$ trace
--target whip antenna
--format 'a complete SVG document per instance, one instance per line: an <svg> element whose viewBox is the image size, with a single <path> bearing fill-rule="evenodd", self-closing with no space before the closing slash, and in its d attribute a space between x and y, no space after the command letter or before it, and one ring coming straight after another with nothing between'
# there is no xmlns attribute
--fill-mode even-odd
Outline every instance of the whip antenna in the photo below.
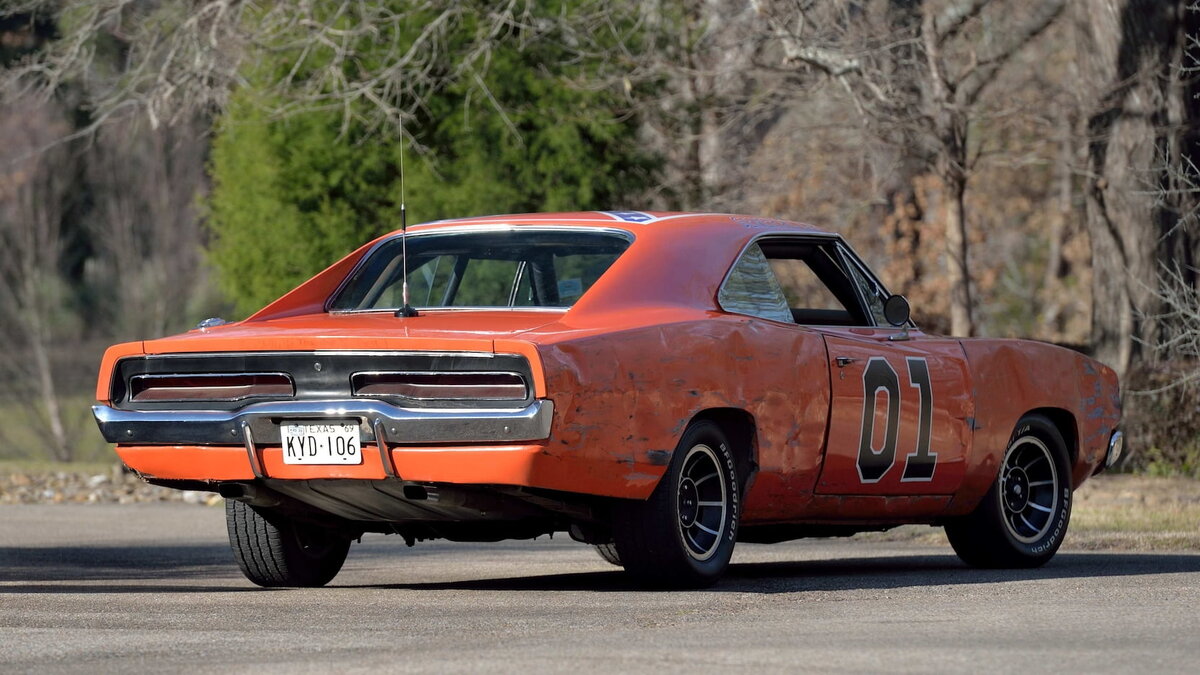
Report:
<svg viewBox="0 0 1200 675"><path fill-rule="evenodd" d="M403 112L399 113L400 147L400 181L401 203L400 207L402 252L402 307L394 313L398 317L413 317L418 316L417 310L409 304L408 272L407 261L407 233L405 191L404 157L405 153L405 139L403 125Z"/></svg>

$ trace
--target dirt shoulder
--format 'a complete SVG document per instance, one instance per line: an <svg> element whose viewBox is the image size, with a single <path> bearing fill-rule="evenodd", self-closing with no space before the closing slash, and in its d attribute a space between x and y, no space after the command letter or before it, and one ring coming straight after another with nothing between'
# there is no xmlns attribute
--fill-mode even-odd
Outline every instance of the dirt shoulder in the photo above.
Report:
<svg viewBox="0 0 1200 675"><path fill-rule="evenodd" d="M1069 533L1064 545L1070 549L1147 551L1170 550L1200 550L1200 481L1184 478L1168 478L1122 475L1095 477L1078 490Z"/></svg>

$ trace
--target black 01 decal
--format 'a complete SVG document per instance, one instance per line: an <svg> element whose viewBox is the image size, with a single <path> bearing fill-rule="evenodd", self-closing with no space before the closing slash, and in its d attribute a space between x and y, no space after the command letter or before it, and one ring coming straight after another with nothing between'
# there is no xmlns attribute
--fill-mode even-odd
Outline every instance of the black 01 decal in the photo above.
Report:
<svg viewBox="0 0 1200 675"><path fill-rule="evenodd" d="M900 404L898 379L896 373L885 359L877 357L870 359L863 375L864 399L858 458L858 469L861 481L865 483L878 482L894 464L898 433ZM886 392L888 399L888 407L886 421L886 431L882 448L876 452L873 446L875 414L878 393L882 390Z"/></svg>
<svg viewBox="0 0 1200 675"><path fill-rule="evenodd" d="M907 455L901 482L919 482L932 480L936 466L937 454L930 451L932 418L933 413L931 380L927 362L924 358L907 358L906 362L909 372L910 386L919 390L919 422L916 451Z"/></svg>
<svg viewBox="0 0 1200 675"><path fill-rule="evenodd" d="M863 373L864 399L857 466L862 483L875 483L882 479L895 463L897 447L900 405L900 393L899 378L887 360L880 357L872 357ZM906 358L910 386L919 392L919 423L915 453L907 454L901 482L920 482L932 480L936 466L937 454L930 451L933 406L931 380L926 358ZM875 430L875 414L878 394L883 390L888 396L886 427L882 448L876 450L873 445Z"/></svg>

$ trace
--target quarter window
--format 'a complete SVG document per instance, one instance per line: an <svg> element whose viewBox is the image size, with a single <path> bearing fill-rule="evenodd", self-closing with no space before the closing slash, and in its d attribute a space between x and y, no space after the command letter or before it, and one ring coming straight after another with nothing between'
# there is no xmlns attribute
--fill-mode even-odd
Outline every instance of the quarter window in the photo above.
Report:
<svg viewBox="0 0 1200 675"><path fill-rule="evenodd" d="M758 244L753 244L747 249L731 271L718 296L718 300L722 308L730 312L749 315L784 322L792 322L792 316L783 290L776 276Z"/></svg>

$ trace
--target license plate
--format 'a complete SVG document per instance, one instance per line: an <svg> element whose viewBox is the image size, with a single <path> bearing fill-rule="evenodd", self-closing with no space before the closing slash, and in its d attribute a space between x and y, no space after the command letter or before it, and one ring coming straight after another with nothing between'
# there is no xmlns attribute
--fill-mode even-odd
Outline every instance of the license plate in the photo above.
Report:
<svg viewBox="0 0 1200 675"><path fill-rule="evenodd" d="M289 464L314 465L329 465L362 464L362 455L358 423L317 424L313 423L285 423L280 426L284 463Z"/></svg>

